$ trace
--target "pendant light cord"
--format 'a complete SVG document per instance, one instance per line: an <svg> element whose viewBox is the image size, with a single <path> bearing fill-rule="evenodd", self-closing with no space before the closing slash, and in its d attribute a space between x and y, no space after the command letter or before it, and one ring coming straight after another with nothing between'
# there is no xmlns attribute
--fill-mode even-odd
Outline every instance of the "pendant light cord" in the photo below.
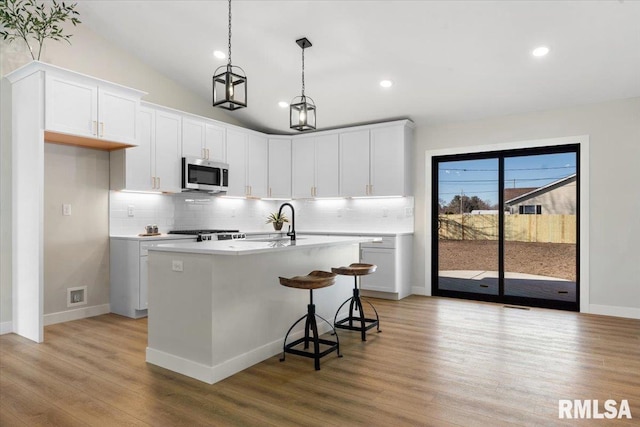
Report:
<svg viewBox="0 0 640 427"><path fill-rule="evenodd" d="M231 7L231 0L229 0L228 5L229 12L228 13L228 66L231 66L231 39L232 33L231 22L232 18Z"/></svg>
<svg viewBox="0 0 640 427"><path fill-rule="evenodd" d="M304 69L304 55L305 47L303 47L302 50L302 96L304 99L305 95L305 88Z"/></svg>

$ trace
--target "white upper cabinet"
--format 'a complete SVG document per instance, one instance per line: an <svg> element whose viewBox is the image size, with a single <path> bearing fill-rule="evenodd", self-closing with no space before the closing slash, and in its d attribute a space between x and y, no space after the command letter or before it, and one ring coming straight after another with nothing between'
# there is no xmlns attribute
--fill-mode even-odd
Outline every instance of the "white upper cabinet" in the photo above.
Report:
<svg viewBox="0 0 640 427"><path fill-rule="evenodd" d="M266 137L250 133L247 140L247 182L248 192L246 196L260 198L267 197L268 193L268 141Z"/></svg>
<svg viewBox="0 0 640 427"><path fill-rule="evenodd" d="M339 134L330 134L315 137L315 184L314 195L317 197L338 197L340 193L339 184Z"/></svg>
<svg viewBox="0 0 640 427"><path fill-rule="evenodd" d="M339 137L337 133L310 137L302 137L293 141L292 146L292 164L293 186L292 194L293 198L334 197L339 196Z"/></svg>
<svg viewBox="0 0 640 427"><path fill-rule="evenodd" d="M268 197L274 198L285 199L291 198L292 190L292 151L290 138L271 138L268 142Z"/></svg>
<svg viewBox="0 0 640 427"><path fill-rule="evenodd" d="M118 190L177 192L181 192L181 169L180 152L181 118L178 114L141 106L139 118L139 146L111 152L111 189Z"/></svg>
<svg viewBox="0 0 640 427"><path fill-rule="evenodd" d="M137 145L137 115L139 110L140 96L137 92L99 81L94 81L84 78L62 75L53 72L46 74L45 85L45 129L48 131L83 137L106 140L129 145Z"/></svg>
<svg viewBox="0 0 640 427"><path fill-rule="evenodd" d="M315 179L315 138L311 137L297 138L292 142L292 198L310 198L314 197Z"/></svg>
<svg viewBox="0 0 640 427"><path fill-rule="evenodd" d="M368 197L403 196L411 195L410 177L412 137L412 129L408 121L372 125L357 131L340 133L340 195L344 197Z"/></svg>
<svg viewBox="0 0 640 427"><path fill-rule="evenodd" d="M409 187L409 176L408 172L411 160L409 156L410 150L408 139L409 135L405 138L406 127L402 125L376 128L370 129L370 179L369 196L402 196L410 194Z"/></svg>
<svg viewBox="0 0 640 427"><path fill-rule="evenodd" d="M204 147L206 151L206 158L210 160L215 160L225 162L227 161L226 146L226 130L224 127L210 123L205 123L205 143Z"/></svg>
<svg viewBox="0 0 640 427"><path fill-rule="evenodd" d="M182 121L182 157L187 157L206 158L205 143L205 125L204 121L190 118L184 117Z"/></svg>
<svg viewBox="0 0 640 427"><path fill-rule="evenodd" d="M237 197L245 197L247 194L246 160L247 154L247 134L236 130L229 129L227 132L227 162L229 165L229 183L227 195Z"/></svg>
<svg viewBox="0 0 640 427"><path fill-rule="evenodd" d="M154 189L157 191L176 193L181 191L182 186L181 179L181 159L180 155L181 137L181 116L173 113L161 110L156 110L155 115L155 142L152 146L152 179L155 183Z"/></svg>
<svg viewBox="0 0 640 427"><path fill-rule="evenodd" d="M267 197L268 161L268 147L267 138L257 133L234 128L235 129L227 129L227 162L229 166L229 184L227 195L237 197L251 197L258 198Z"/></svg>
<svg viewBox="0 0 640 427"><path fill-rule="evenodd" d="M226 135L225 128L209 122L207 120L190 117L183 117L182 124L182 157L193 157L226 162Z"/></svg>
<svg viewBox="0 0 640 427"><path fill-rule="evenodd" d="M364 130L354 131L340 134L340 195L344 197L350 197L369 196L370 181L369 180L369 159L370 155L369 140L369 130Z"/></svg>

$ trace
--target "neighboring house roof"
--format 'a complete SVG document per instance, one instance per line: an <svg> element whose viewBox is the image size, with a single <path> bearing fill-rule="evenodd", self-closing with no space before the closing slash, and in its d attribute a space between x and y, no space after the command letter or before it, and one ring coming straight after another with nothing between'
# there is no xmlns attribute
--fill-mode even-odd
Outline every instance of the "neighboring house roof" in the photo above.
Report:
<svg viewBox="0 0 640 427"><path fill-rule="evenodd" d="M574 173L544 186L534 189L524 193L511 198L505 201L505 205L512 205L517 204L523 201L558 188L576 180L577 175ZM505 189L505 200L507 197L507 189ZM518 190L516 189L508 189L511 190Z"/></svg>
<svg viewBox="0 0 640 427"><path fill-rule="evenodd" d="M510 200L538 189L538 187L525 187L521 188L505 188L504 191L504 200L510 201Z"/></svg>

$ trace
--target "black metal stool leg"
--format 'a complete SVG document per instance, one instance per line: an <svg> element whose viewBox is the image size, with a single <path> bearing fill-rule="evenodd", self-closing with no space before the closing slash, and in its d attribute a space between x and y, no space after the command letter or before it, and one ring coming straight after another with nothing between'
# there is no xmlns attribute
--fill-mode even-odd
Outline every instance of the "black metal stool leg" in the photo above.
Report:
<svg viewBox="0 0 640 427"><path fill-rule="evenodd" d="M282 357L280 359L281 362L285 360L286 348L286 344L288 337L290 333L298 323L299 323L304 319L308 317L308 314L305 314L296 321L288 330L284 340Z"/></svg>
<svg viewBox="0 0 640 427"><path fill-rule="evenodd" d="M379 316L376 309L369 301L365 300L373 310L375 314L375 319L366 317L360 294L358 276L354 274L354 281L353 296L342 303L336 312L333 325L337 328L353 330L361 332L361 337L362 341L366 341L366 331L374 327L377 327L377 332L381 332L379 324ZM339 321L336 319L342 307L349 302L349 312L347 317Z"/></svg>
<svg viewBox="0 0 640 427"><path fill-rule="evenodd" d="M283 348L283 354L280 360L281 362L285 360L285 354L290 353L314 359L314 364L315 370L320 370L320 359L336 349L338 357L342 357L339 347L339 339L334 328L327 320L316 314L313 302L313 289L309 289L310 293L310 302L307 307L307 313L295 322L289 329L285 337ZM336 337L335 341L320 338L317 324L316 317L329 324ZM287 344L287 340L290 333L298 323L305 319L305 336ZM300 344L304 344L304 350L293 348ZM308 351L310 342L313 342L313 351ZM321 351L320 346L322 344L328 347Z"/></svg>
<svg viewBox="0 0 640 427"><path fill-rule="evenodd" d="M360 297L359 296L359 295L353 299L356 301L356 305L360 312L360 316L359 317L360 323L361 339L362 341L366 341L366 333L365 316ZM356 288L355 292L359 291Z"/></svg>
<svg viewBox="0 0 640 427"><path fill-rule="evenodd" d="M365 300L373 310L376 316L377 326L377 331L378 333L382 332L379 325L379 317L377 311L373 305L372 303L365 299Z"/></svg>
<svg viewBox="0 0 640 427"><path fill-rule="evenodd" d="M316 314L316 316L329 325L332 331L333 331L331 335L335 335L337 348L338 357L343 357L340 351L339 336L338 338L337 332L333 325L330 323L325 319L319 315Z"/></svg>

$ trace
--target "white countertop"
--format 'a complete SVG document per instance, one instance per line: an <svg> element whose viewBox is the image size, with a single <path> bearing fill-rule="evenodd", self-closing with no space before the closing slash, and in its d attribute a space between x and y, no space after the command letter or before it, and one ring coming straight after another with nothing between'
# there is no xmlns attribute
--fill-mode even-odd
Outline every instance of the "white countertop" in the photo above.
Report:
<svg viewBox="0 0 640 427"><path fill-rule="evenodd" d="M374 237L378 236L383 237L388 237L406 235L412 235L415 233L411 231L401 232L383 232L361 231L363 232L355 231L305 231L303 230L298 232L299 234L314 235L324 235L347 236L368 236Z"/></svg>
<svg viewBox="0 0 640 427"><path fill-rule="evenodd" d="M149 251L155 251L189 253L216 255L244 255L273 252L278 251L286 251L332 246L364 243L376 241L374 237L320 236L307 236L298 236L296 242L291 242L290 238L271 239L267 241L257 240L229 240L198 242L192 242L163 244L150 248Z"/></svg>
<svg viewBox="0 0 640 427"><path fill-rule="evenodd" d="M114 239L131 240L148 241L155 240L172 240L193 239L197 236L193 235L166 234L164 233L158 236L150 236L128 235L112 235L109 237Z"/></svg>

